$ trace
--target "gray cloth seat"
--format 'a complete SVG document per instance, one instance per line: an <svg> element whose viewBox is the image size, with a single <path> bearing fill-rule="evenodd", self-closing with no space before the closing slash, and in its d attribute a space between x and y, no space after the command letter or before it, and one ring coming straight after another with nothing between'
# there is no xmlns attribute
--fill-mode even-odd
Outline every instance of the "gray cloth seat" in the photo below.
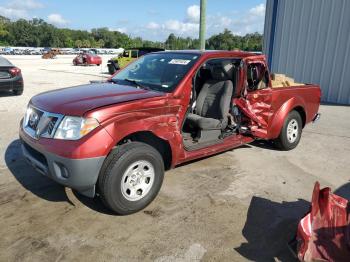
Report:
<svg viewBox="0 0 350 262"><path fill-rule="evenodd" d="M212 78L205 83L200 91L196 101L196 114L190 113L187 117L187 123L192 127L204 130L217 129L223 130L227 127L228 117L233 90L232 75L233 67L232 63L227 62L222 64L214 65L212 66L211 71Z"/></svg>

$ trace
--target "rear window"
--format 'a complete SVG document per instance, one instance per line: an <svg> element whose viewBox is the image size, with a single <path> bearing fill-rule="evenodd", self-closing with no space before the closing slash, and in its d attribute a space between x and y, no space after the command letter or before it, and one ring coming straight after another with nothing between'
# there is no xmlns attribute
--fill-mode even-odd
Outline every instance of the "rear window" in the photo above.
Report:
<svg viewBox="0 0 350 262"><path fill-rule="evenodd" d="M14 66L5 58L0 56L0 66Z"/></svg>
<svg viewBox="0 0 350 262"><path fill-rule="evenodd" d="M0 79L4 79L11 78L11 75L7 69L6 70L1 68L0 69Z"/></svg>

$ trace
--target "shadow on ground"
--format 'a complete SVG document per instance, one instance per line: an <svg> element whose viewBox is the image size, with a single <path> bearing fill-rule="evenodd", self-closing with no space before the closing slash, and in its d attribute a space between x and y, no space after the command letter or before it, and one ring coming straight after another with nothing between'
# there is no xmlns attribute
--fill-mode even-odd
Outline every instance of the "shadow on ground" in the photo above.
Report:
<svg viewBox="0 0 350 262"><path fill-rule="evenodd" d="M254 196L251 201L249 208L245 225L242 231L243 236L247 239L247 243L242 243L240 247L235 248L236 251L249 260L258 261L275 261L275 257L280 261L297 261L289 249L287 244L292 240L296 232L298 222L308 211L310 206L309 202L301 199L293 202L284 202L280 203L259 197Z"/></svg>
<svg viewBox="0 0 350 262"><path fill-rule="evenodd" d="M57 202L66 202L74 206L74 204L67 195L64 187L55 182L49 178L42 175L36 171L27 163L22 154L21 149L21 144L20 140L14 140L7 148L5 154L5 161L8 168L13 175L20 184L27 190L31 192L37 196L48 201ZM83 196L73 191L75 197L83 204L93 210L103 213L108 214L113 214L104 207L102 203L98 197L91 199Z"/></svg>
<svg viewBox="0 0 350 262"><path fill-rule="evenodd" d="M266 140L255 140L249 144L252 146L257 147L264 149L272 150L276 151L280 151L281 150L277 148L273 142L274 141Z"/></svg>
<svg viewBox="0 0 350 262"><path fill-rule="evenodd" d="M347 183L343 185L334 191L333 192L333 193L346 199L349 201L350 201L350 182L348 183Z"/></svg>
<svg viewBox="0 0 350 262"><path fill-rule="evenodd" d="M263 198L254 196L251 201L248 211L246 223L242 231L243 236L247 239L247 243L242 243L240 247L234 249L249 260L258 261L275 261L275 257L280 261L297 261L289 249L287 245L295 236L300 219L306 215L310 208L310 202L300 199L293 202L285 202L279 203ZM325 251L329 249L332 251L336 250L335 254L343 258L346 257L342 254L348 254L348 248L335 248L331 238L329 239L324 239L325 243L320 243ZM350 183L346 183L334 191L335 194L344 198L350 201ZM329 228L325 229L320 229L317 233L322 235L326 235L323 231L329 231ZM334 228L334 231L345 232L344 227ZM310 192L310 200L312 193Z"/></svg>

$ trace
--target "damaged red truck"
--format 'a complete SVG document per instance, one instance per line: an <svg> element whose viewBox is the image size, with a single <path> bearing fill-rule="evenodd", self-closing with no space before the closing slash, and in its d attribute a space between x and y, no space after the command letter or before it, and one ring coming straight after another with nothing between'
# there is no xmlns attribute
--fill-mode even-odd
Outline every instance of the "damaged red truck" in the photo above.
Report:
<svg viewBox="0 0 350 262"><path fill-rule="evenodd" d="M237 51L165 51L145 55L119 72L106 83L100 83L62 89L43 93L33 97L29 103L25 116L21 123L19 132L24 156L35 169L59 183L75 190L89 197L99 195L107 207L118 214L128 214L136 212L147 206L156 196L162 184L164 171L185 162L204 157L235 148L258 139L271 140L282 150L289 150L295 148L299 142L303 127L308 123L317 119L321 95L319 86L308 84L300 84L271 77L264 55Z"/></svg>

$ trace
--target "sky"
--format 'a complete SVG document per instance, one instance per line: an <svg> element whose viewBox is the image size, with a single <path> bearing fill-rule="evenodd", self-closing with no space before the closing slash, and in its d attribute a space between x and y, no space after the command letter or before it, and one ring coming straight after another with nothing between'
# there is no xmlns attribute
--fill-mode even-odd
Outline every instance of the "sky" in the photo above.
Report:
<svg viewBox="0 0 350 262"><path fill-rule="evenodd" d="M174 33L175 35L185 37L189 36L194 38L198 37L199 23L199 8L200 0L131 0L127 1L113 0L103 0L98 1L94 0L62 0L58 1L42 0L0 0L0 15L16 20L22 18L28 19L35 18L41 18L50 23L61 28L67 28L89 30L93 28L106 27L110 30L123 32L134 37L139 36L144 39L156 41L164 41L170 33ZM207 0L207 37L221 32L226 28L230 30L235 34L242 35L255 32L263 33L265 10L265 0Z"/></svg>

